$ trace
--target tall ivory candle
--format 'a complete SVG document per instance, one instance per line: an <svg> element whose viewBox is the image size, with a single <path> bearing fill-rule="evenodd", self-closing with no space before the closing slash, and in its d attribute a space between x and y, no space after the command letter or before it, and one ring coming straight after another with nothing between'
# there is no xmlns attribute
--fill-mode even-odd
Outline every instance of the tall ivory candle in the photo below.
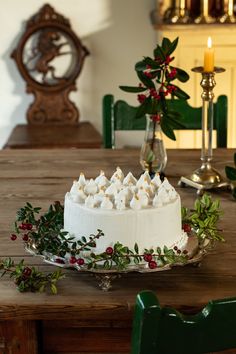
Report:
<svg viewBox="0 0 236 354"><path fill-rule="evenodd" d="M212 42L211 37L208 37L207 47L204 52L204 71L207 72L213 72L214 70L214 49L212 47Z"/></svg>

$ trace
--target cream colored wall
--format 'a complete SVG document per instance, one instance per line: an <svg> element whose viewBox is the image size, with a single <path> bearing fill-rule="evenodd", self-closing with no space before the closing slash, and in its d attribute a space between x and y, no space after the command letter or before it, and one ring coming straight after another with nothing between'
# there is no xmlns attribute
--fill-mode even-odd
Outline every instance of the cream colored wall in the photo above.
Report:
<svg viewBox="0 0 236 354"><path fill-rule="evenodd" d="M156 0L49 0L48 3L70 20L73 29L92 54L86 59L83 71L77 82L78 90L70 95L81 111L81 120L89 120L101 131L102 124L101 117L101 102L103 94L112 93L117 97L125 99L132 103L136 104L135 95L124 93L117 87L121 84L128 84L132 85L138 83L133 68L135 63L145 55L151 54L156 42L156 33L153 29L148 15L155 7ZM37 12L39 8L46 3L42 0L0 0L0 74L0 148L4 143L11 129L17 124L25 122L25 114L28 106L32 100L32 96L25 93L25 84L18 71L10 55L24 29L24 22L32 15Z"/></svg>

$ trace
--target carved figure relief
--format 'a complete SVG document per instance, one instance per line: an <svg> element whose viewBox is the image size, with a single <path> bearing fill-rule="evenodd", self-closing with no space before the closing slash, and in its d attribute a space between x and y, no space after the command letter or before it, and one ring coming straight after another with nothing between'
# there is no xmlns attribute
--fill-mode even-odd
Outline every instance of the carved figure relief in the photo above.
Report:
<svg viewBox="0 0 236 354"><path fill-rule="evenodd" d="M77 108L74 103L70 101L68 96L71 90L76 90L75 82L81 71L85 57L89 54L87 49L81 43L79 39L71 29L69 21L61 15L57 14L51 6L47 4L42 7L43 8L27 22L26 30L19 42L17 48L13 51L12 56L16 62L20 72L27 84L27 92L34 94L35 100L28 109L27 116L28 122L34 124L44 123L71 124L77 123L79 119L79 113Z"/></svg>

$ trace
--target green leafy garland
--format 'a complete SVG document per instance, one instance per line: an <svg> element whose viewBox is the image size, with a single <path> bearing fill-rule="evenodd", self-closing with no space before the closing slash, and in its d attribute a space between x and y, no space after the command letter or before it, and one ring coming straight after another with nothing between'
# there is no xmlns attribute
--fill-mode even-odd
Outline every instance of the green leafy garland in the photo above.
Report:
<svg viewBox="0 0 236 354"><path fill-rule="evenodd" d="M182 128L185 126L180 122L181 115L179 112L175 111L169 107L167 98L169 96L186 101L190 96L172 82L176 80L176 79L183 83L189 80L189 75L182 69L172 66L171 64L174 59L172 55L178 44L178 38L171 42L168 38L163 38L161 45L157 45L153 52L153 58L145 56L143 60L136 63L135 68L136 73L140 82L138 86L119 86L124 91L138 94L137 98L140 104L136 117L142 117L145 113L150 114L154 124L158 121L160 124L163 132L172 140L176 140L174 131L175 127Z"/></svg>
<svg viewBox="0 0 236 354"><path fill-rule="evenodd" d="M133 250L116 241L113 247L108 247L100 254L95 254L96 242L100 237L104 237L103 231L98 230L96 235L91 235L87 238L83 236L80 240L76 240L63 230L63 220L64 208L58 201L51 205L46 213L40 216L41 207L34 208L29 202L17 212L17 218L15 224L15 233L10 236L14 242L19 236L28 248L32 247L39 254L44 255L53 255L54 262L63 265L75 266L77 269L86 270L102 269L106 270L115 269L119 271L125 270L130 265L146 264L151 269L177 263L185 264L189 260L189 256L187 250L181 250L175 247L173 249L156 247L151 249L145 249L143 253L139 253L139 248L136 243ZM207 239L212 244L216 241L224 241L216 225L220 217L219 200L213 201L209 195L204 194L201 199L197 199L193 210L182 207L182 216L183 230L188 233L189 238L194 233L198 238L200 248ZM57 281L64 276L58 271L45 275L34 268L26 267L22 260L16 267L10 259L0 262L0 269L2 269L4 275L7 271L11 272L10 276L14 277L19 290L22 291L44 291L48 285L53 293L57 292L56 285Z"/></svg>

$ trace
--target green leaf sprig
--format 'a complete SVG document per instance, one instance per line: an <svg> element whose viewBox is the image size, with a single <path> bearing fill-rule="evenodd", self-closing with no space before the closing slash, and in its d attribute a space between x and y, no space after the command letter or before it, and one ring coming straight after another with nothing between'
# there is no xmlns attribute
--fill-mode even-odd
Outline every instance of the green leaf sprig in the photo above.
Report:
<svg viewBox="0 0 236 354"><path fill-rule="evenodd" d="M25 292L29 291L34 292L44 292L49 288L52 294L57 294L57 282L64 277L60 269L53 272L45 274L39 271L34 267L30 267L25 265L24 260L21 260L17 265L11 258L7 258L0 261L0 278L7 274L12 278L13 278L18 290L21 292Z"/></svg>
<svg viewBox="0 0 236 354"><path fill-rule="evenodd" d="M170 97L185 100L189 99L189 95L173 83L176 79L183 83L189 80L189 75L183 70L177 67L172 66L171 64L174 59L172 55L178 44L178 38L171 42L168 38L163 38L161 45L157 45L153 53L153 58L149 57L144 57L144 59L136 63L135 68L136 73L140 82L138 86L119 86L124 91L138 94L137 98L140 104L137 113L137 117L141 117L145 114L149 114L153 116L155 121L156 120L155 116L161 112L161 118L160 123L163 131L170 139L175 140L174 128L179 127L179 128L184 127L180 120L181 116L179 112L174 111L170 109L167 98Z"/></svg>
<svg viewBox="0 0 236 354"><path fill-rule="evenodd" d="M213 201L210 195L206 193L200 198L195 201L194 210L190 210L186 208L182 207L182 217L183 223L189 224L194 231L196 232L200 246L206 239L213 243L216 241L225 241L221 234L221 230L218 229L217 226L221 213L219 200Z"/></svg>

